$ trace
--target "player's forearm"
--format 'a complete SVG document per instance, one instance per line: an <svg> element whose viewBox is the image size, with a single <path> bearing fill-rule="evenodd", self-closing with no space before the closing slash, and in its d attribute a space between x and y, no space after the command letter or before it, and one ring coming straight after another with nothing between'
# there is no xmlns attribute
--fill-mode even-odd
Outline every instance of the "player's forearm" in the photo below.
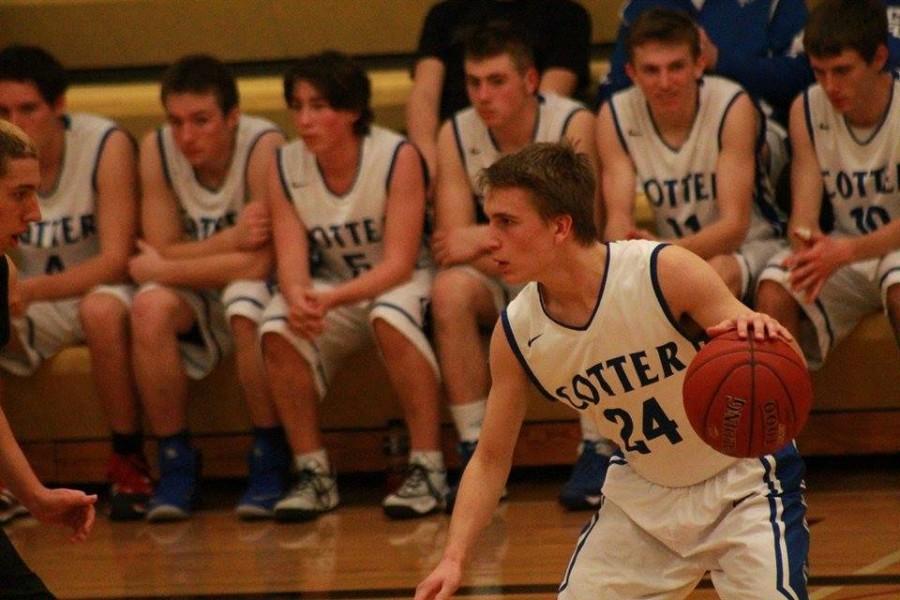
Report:
<svg viewBox="0 0 900 600"><path fill-rule="evenodd" d="M119 256L97 256L57 273L49 275L40 275L22 279L28 292L23 299L30 303L34 301L47 301L82 296L99 285L124 283L127 279L127 255L123 254Z"/></svg>
<svg viewBox="0 0 900 600"><path fill-rule="evenodd" d="M737 251L745 240L748 229L748 224L744 222L729 222L719 221L703 228L700 232L678 239L670 240L674 244L680 246L707 260L718 255L727 255Z"/></svg>
<svg viewBox="0 0 900 600"><path fill-rule="evenodd" d="M628 233L634 229L635 225L633 217L624 211L615 209L610 205L607 207L606 224L604 232L604 239L608 241L624 240Z"/></svg>
<svg viewBox="0 0 900 600"><path fill-rule="evenodd" d="M394 260L385 259L381 263L353 278L335 287L332 293L335 300L335 305L344 305L375 298L386 291L408 281L412 276L415 264L415 260L398 259Z"/></svg>
<svg viewBox="0 0 900 600"><path fill-rule="evenodd" d="M233 251L237 249L236 232L234 227L228 227L203 240L179 240L156 248L164 258L175 259L187 259L219 254Z"/></svg>
<svg viewBox="0 0 900 600"><path fill-rule="evenodd" d="M166 261L155 281L163 285L197 288L220 288L238 279L255 279L260 280L268 278L272 265L271 251L267 249L255 251L225 253L217 255Z"/></svg>
<svg viewBox="0 0 900 600"><path fill-rule="evenodd" d="M430 176L434 176L437 162L437 134L439 123L438 111L439 107L439 98L430 96L424 93L411 94L407 106L406 122L410 141L417 146L428 164Z"/></svg>
<svg viewBox="0 0 900 600"><path fill-rule="evenodd" d="M14 495L27 506L31 505L33 497L43 487L32 470L14 437L2 409L0 409L0 481L11 490Z"/></svg>
<svg viewBox="0 0 900 600"><path fill-rule="evenodd" d="M851 239L852 259L853 262L882 257L893 251L900 249L900 221L893 222L881 227L874 232Z"/></svg>

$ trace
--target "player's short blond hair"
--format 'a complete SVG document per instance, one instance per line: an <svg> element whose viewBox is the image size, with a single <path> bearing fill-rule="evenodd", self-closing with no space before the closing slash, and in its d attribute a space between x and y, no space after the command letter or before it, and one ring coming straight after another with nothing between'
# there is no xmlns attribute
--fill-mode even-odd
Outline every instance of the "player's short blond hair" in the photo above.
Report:
<svg viewBox="0 0 900 600"><path fill-rule="evenodd" d="M599 240L594 216L596 180L591 162L585 154L576 152L575 148L567 142L554 143L538 143L532 144L517 152L503 157L481 172L479 176L481 187L490 193L491 189L515 188L527 191L538 214L545 220L562 215L569 215L573 222L572 227L573 237L579 244L587 246Z"/></svg>
<svg viewBox="0 0 900 600"><path fill-rule="evenodd" d="M25 158L37 158L37 151L36 147L27 135L18 127L7 121L0 119L0 177L6 176L7 168L9 160Z"/></svg>

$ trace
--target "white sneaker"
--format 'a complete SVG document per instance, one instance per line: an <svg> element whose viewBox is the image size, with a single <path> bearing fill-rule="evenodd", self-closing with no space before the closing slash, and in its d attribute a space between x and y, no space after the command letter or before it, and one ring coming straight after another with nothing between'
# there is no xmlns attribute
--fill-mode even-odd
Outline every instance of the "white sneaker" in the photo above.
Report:
<svg viewBox="0 0 900 600"><path fill-rule="evenodd" d="M6 487L0 487L0 525L5 524L21 516L27 515L29 511Z"/></svg>
<svg viewBox="0 0 900 600"><path fill-rule="evenodd" d="M279 521L308 521L314 519L320 515L333 509L338 505L339 499L335 474L327 472L317 461L310 461L299 470L297 481L291 490L279 501L275 504L274 511L275 519Z"/></svg>
<svg viewBox="0 0 900 600"><path fill-rule="evenodd" d="M385 513L388 517L396 519L416 518L444 510L446 503L446 497L449 490L446 480L446 471L442 470L432 469L425 465L417 462L411 462L408 467L407 475L398 490L385 498L382 504Z"/></svg>

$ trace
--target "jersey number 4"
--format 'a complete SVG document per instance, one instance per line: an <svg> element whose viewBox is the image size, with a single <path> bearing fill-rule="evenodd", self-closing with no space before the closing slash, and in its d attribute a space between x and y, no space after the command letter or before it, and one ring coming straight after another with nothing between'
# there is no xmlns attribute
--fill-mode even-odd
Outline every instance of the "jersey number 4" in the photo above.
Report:
<svg viewBox="0 0 900 600"><path fill-rule="evenodd" d="M647 454L651 452L646 442L665 435L672 445L682 442L682 438L678 431L678 424L667 416L656 399L652 397L643 402L642 421L642 431L644 439L631 439L634 432L634 423L630 414L623 409L617 408L604 410L603 415L608 421L622 425L620 435L626 451Z"/></svg>

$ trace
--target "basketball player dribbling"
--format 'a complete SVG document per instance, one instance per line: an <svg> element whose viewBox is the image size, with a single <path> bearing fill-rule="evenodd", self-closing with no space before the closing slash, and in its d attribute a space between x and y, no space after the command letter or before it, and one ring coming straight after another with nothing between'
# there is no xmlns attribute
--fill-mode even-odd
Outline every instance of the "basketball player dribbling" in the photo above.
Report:
<svg viewBox="0 0 900 600"><path fill-rule="evenodd" d="M489 523L507 476L531 384L551 399L592 414L602 434L613 439L622 449L613 458L605 481L602 506L582 533L561 583L559 598L684 598L708 570L721 598L807 598L805 574L808 546L802 479L804 466L792 442L773 455L739 460L716 453L699 439L686 419L681 392L685 370L696 353L701 326L710 337L735 328L742 337L781 337L796 346L787 330L769 316L751 311L737 300L708 263L680 247L645 240L598 244L591 207L595 183L589 163L570 148L556 144L536 144L503 158L484 171L491 256L506 283L531 281L502 314L492 336L490 355L492 383L480 442L464 474L442 561L418 587L416 600L448 598L459 585L464 563L481 529Z"/></svg>

